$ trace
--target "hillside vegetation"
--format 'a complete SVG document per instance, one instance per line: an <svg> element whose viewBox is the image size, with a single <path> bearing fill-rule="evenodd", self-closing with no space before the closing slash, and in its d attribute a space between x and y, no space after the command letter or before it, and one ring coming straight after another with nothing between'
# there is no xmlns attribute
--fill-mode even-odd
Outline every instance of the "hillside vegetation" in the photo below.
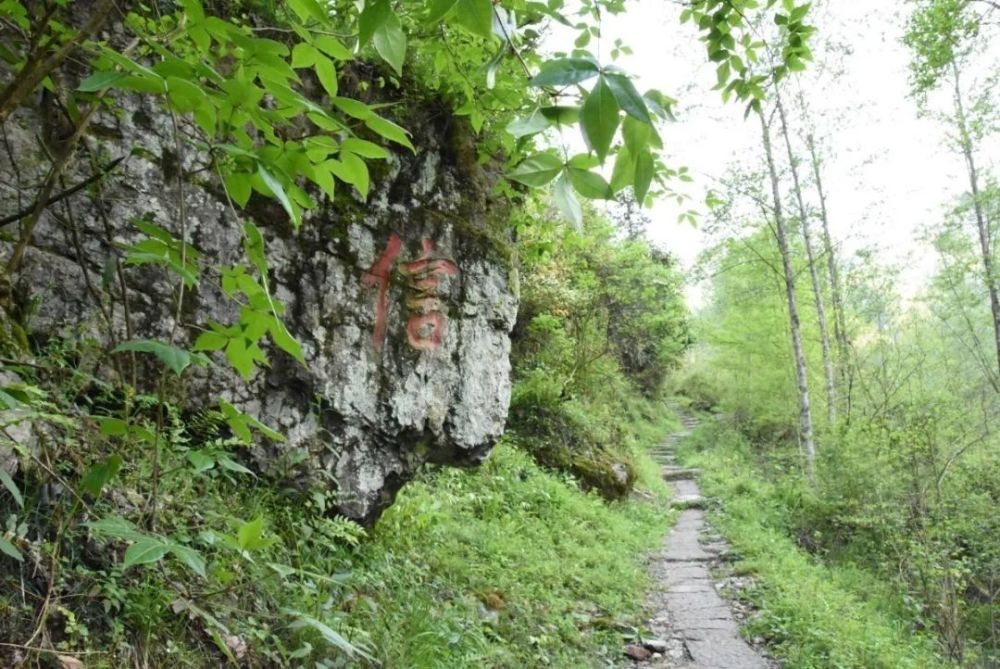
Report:
<svg viewBox="0 0 1000 669"><path fill-rule="evenodd" d="M786 0L687 0L663 5L711 72L700 84L738 112L701 150L732 154L704 174L683 166L676 121L702 114L622 68L654 22L626 36L612 33L654 5L630 0L0 0L0 666L63 669L202 667L566 668L619 666L627 642L648 642L649 553L660 549L675 517L665 476L686 477L683 510L699 586L733 575L749 656L765 652L790 669L1000 668L1000 349L999 5L993 0L921 0L871 5L880 42L858 50L840 24L847 3ZM890 46L906 51L908 102L954 159L938 175L952 190L946 208L913 235L933 267L923 285L857 238L902 203L843 222L852 200L837 153L869 119L847 63L861 52L865 71L889 77ZM652 206L699 230L700 257L691 269L646 237L662 237ZM650 450L679 428L677 406L701 425L652 458ZM701 548L702 508L725 542ZM678 644L686 630L660 620Z"/></svg>

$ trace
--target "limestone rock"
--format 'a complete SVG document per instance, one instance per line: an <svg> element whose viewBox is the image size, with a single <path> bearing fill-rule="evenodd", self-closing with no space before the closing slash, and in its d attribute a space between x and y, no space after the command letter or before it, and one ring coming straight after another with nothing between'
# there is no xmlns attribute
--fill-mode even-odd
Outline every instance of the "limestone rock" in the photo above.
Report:
<svg viewBox="0 0 1000 669"><path fill-rule="evenodd" d="M668 648L667 642L661 639L644 639L642 643L643 647L654 653L662 654L667 652Z"/></svg>
<svg viewBox="0 0 1000 669"><path fill-rule="evenodd" d="M491 197L492 175L466 156L469 132L439 104L408 101L405 121L417 150L394 153L387 163L373 163L372 191L364 203L340 183L337 201L311 211L300 229L294 231L279 204L255 195L240 216L252 219L265 235L272 293L287 306L284 322L305 351L304 367L275 347L267 351L271 363L245 383L218 354L215 368L188 371L183 390L193 406L209 407L222 397L287 436L287 443L261 442L252 450L258 469L301 487L320 486L336 491L337 509L349 517L371 523L424 462L470 465L480 463L503 431L510 394L509 334L517 311L517 283L503 202ZM103 112L64 176L67 185L92 177L95 164L126 158L102 184L100 200L83 191L44 213L13 283L13 300L37 342L61 337L90 338L105 349L130 338L169 339L188 347L209 322L236 323L239 306L220 289L219 270L242 261L242 227L217 181L193 147L178 152L168 117L147 98L120 99L118 112ZM180 237L182 217L188 240L201 255L202 278L185 300L181 324L174 328L176 278L157 267L125 265L122 248L143 238L130 220L147 219ZM8 120L5 134L11 150L0 153L0 180L19 187L0 191L0 212L22 209L12 192L31 192L50 166L37 137L41 111L22 109ZM152 362L145 375L147 390L157 377ZM9 257L12 244L0 241L0 256ZM99 372L114 375L108 361Z"/></svg>

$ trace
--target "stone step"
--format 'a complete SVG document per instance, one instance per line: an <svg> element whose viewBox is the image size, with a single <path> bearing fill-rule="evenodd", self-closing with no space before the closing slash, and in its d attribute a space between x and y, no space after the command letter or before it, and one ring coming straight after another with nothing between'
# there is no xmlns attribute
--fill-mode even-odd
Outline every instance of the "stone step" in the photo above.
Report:
<svg viewBox="0 0 1000 669"><path fill-rule="evenodd" d="M698 509L704 510L707 505L706 499L699 494L693 494L689 495L678 495L671 500L671 508L679 510Z"/></svg>
<svg viewBox="0 0 1000 669"><path fill-rule="evenodd" d="M674 466L666 466L661 471L661 478L666 481L691 480L698 478L702 474L702 469L691 469Z"/></svg>

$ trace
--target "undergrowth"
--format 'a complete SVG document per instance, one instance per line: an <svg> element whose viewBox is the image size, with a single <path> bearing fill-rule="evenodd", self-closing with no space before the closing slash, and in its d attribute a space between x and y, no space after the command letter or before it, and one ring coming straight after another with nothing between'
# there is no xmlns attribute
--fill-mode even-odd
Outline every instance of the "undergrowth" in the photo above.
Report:
<svg viewBox="0 0 1000 669"><path fill-rule="evenodd" d="M747 629L747 634L764 638L771 652L796 669L925 669L953 666L941 660L931 638L914 629L903 594L875 576L850 564L824 563L801 548L795 541L794 509L809 503L810 493L800 479L774 473L767 480L755 472L759 466L749 442L724 423L712 421L682 443L679 450L685 465L701 467L705 473L701 481L704 494L719 500L711 516L714 525L734 547L736 572L752 575L756 586L743 593L759 612Z"/></svg>
<svg viewBox="0 0 1000 669"><path fill-rule="evenodd" d="M372 532L331 514L334 496L318 489L295 494L245 468L239 440L205 436L221 428L203 416L192 416L154 397L138 396L129 400L163 423L158 449L158 494L150 496L151 465L146 442L119 433L124 423L106 420L99 427L65 422L34 458L37 467L20 470L0 502L10 554L0 560L0 666L65 667L80 659L88 669L108 669L125 666L242 667L561 667L600 666L600 659L619 653L623 634L635 624L646 582L640 556L661 538L669 522L664 484L644 450L672 427L661 405L640 399L619 417L640 494L613 503L581 490L578 479L542 467L508 437L479 469L430 468L405 490ZM27 383L7 384L39 395L19 419L40 421L68 400ZM76 491L53 498L54 480ZM103 451L119 447L116 457Z"/></svg>
<svg viewBox="0 0 1000 669"><path fill-rule="evenodd" d="M607 504L595 493L582 493L573 479L541 469L528 454L503 442L479 471L440 469L427 474L406 488L375 529L375 538L354 557L360 599L349 617L351 626L368 629L380 657L388 667L576 667L605 666L601 659L619 655L623 633L637 624L647 580L640 556L662 538L670 519L665 506L666 490L654 464L642 452L635 454L641 471L638 487L656 496L656 501L631 499Z"/></svg>

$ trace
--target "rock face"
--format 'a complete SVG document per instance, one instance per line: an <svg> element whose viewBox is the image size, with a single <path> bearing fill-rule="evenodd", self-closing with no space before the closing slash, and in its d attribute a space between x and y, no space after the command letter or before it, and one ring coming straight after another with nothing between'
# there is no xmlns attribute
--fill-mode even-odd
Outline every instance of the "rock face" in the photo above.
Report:
<svg viewBox="0 0 1000 669"><path fill-rule="evenodd" d="M265 235L271 292L286 306L284 321L304 350L305 366L275 348L266 351L271 363L244 382L217 353L213 368L189 370L181 390L191 405L208 407L221 397L287 436L286 443L260 442L252 451L258 468L302 485L320 485L337 492L337 509L352 518L372 522L424 462L478 464L502 433L510 396L509 335L516 314L517 290L510 245L502 233L505 211L490 195L490 175L468 157L468 136L460 124L435 103L413 104L404 123L412 132L416 153L395 154L378 168L367 203L341 185L337 201L311 211L300 229L293 230L279 205L254 195L244 213L231 208L201 153L177 144L169 120L148 101L130 98L98 120L65 174L65 188L82 181L116 157L126 158L93 192L82 191L47 209L9 289L24 328L38 342L63 337L91 337L105 353L121 341L150 337L188 347L209 322L236 323L239 306L220 289L219 270L244 261L241 219L251 218ZM37 133L46 124L44 105L35 110L22 110L5 124L8 151L0 151L0 181L16 185L21 197L0 189L0 215L25 208L50 167ZM123 247L144 238L130 220L148 220L180 237L183 223L187 239L200 254L200 284L187 291L179 324L175 323L177 279L159 267L125 265ZM98 365L98 372L111 377L113 355ZM148 389L157 377L151 365L142 383ZM2 257L10 257L12 244L0 242Z"/></svg>

